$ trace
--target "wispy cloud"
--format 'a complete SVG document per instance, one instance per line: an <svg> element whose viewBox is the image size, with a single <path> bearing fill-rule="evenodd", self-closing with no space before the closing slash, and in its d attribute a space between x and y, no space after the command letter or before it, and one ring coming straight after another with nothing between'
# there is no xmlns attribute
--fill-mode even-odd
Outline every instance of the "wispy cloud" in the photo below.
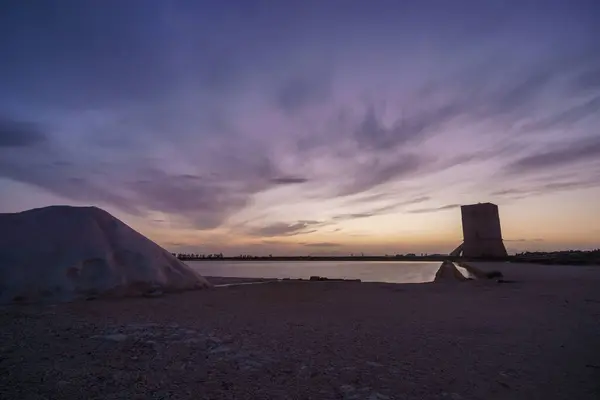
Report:
<svg viewBox="0 0 600 400"><path fill-rule="evenodd" d="M253 236L266 237L297 236L296 235L312 233L316 231L315 227L322 225L324 223L317 221L298 221L294 223L276 223L265 226L252 228L248 229L246 233Z"/></svg>
<svg viewBox="0 0 600 400"><path fill-rule="evenodd" d="M0 116L0 147L25 147L32 146L41 142L45 141L47 137L35 124L27 122L19 121L13 119Z"/></svg>
<svg viewBox="0 0 600 400"><path fill-rule="evenodd" d="M600 138L594 137L587 139L567 142L561 145L557 145L552 148L525 156L508 165L507 172L514 174L544 170L546 171L550 169L571 165L587 161L591 161L600 159Z"/></svg>
<svg viewBox="0 0 600 400"><path fill-rule="evenodd" d="M544 240L545 239L539 238L525 239L521 238L519 239L503 239L504 242L543 242Z"/></svg>
<svg viewBox="0 0 600 400"><path fill-rule="evenodd" d="M94 204L103 203L136 215L142 215L150 211L160 211L178 216L182 224L201 229L210 229L220 226L227 217L245 207L254 194L282 184L295 184L306 182L303 178L287 176L269 157L237 152L233 155L225 153L210 155L210 170L202 174L195 173L199 166L187 168L190 172L175 172L168 166L161 165L160 158L130 156L118 151L102 152L96 149L85 155L81 155L74 149L56 140L43 140L46 136L40 131L22 128L34 125L26 124L4 124L12 129L3 129L2 137L6 146L18 145L28 153L5 150L0 159L0 176L38 186L64 197ZM44 146L33 146L42 140ZM188 157L183 153L184 161Z"/></svg>
<svg viewBox="0 0 600 400"><path fill-rule="evenodd" d="M309 247L337 247L342 246L338 243L328 242L317 242L313 243L300 243L304 246Z"/></svg>
<svg viewBox="0 0 600 400"><path fill-rule="evenodd" d="M448 210L458 208L462 205L458 204L450 204L448 205L447 205L436 207L425 208L417 209L406 211L408 213L413 214L430 213Z"/></svg>
<svg viewBox="0 0 600 400"><path fill-rule="evenodd" d="M365 163L354 164L350 163L353 173L348 179L336 184L338 188L334 195L345 196L359 194L393 181L407 178L414 175L429 162L429 156L407 153L391 156L383 154L373 154Z"/></svg>
<svg viewBox="0 0 600 400"><path fill-rule="evenodd" d="M555 115L530 123L524 125L521 129L522 132L540 131L567 127L580 121L588 117L596 115L600 110L600 97L596 97L592 99L572 107Z"/></svg>
<svg viewBox="0 0 600 400"><path fill-rule="evenodd" d="M600 172L597 176L585 177L581 179L569 180L557 180L552 177L548 177L541 181L532 182L526 181L522 183L517 187L502 189L491 192L492 197L493 196L512 198L520 198L540 195L564 191L595 187L600 185Z"/></svg>
<svg viewBox="0 0 600 400"><path fill-rule="evenodd" d="M307 178L288 176L286 177L279 177L271 179L270 182L280 185L299 184L308 182Z"/></svg>
<svg viewBox="0 0 600 400"><path fill-rule="evenodd" d="M369 210L355 213L339 214L332 217L333 221L349 220L373 217L371 216L381 215L394 212L406 206L410 205L417 204L430 200L430 196L421 196L416 198L394 203L384 206L373 208Z"/></svg>
<svg viewBox="0 0 600 400"><path fill-rule="evenodd" d="M327 101L331 94L331 82L332 76L330 70L324 66L318 68L311 66L304 71L296 74L285 80L278 88L276 94L276 104L287 113L293 113L315 104L321 104Z"/></svg>

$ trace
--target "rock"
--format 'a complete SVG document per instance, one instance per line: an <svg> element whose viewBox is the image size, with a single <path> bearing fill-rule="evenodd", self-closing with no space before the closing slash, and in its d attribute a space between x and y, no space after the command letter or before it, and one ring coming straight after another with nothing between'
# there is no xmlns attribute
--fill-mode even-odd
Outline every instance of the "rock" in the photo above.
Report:
<svg viewBox="0 0 600 400"><path fill-rule="evenodd" d="M383 367L384 365L380 363L371 361L368 361L365 363L369 366L374 367Z"/></svg>
<svg viewBox="0 0 600 400"><path fill-rule="evenodd" d="M503 278L503 274L499 271L494 270L494 271L487 272L485 273L485 277L489 279L499 278Z"/></svg>
<svg viewBox="0 0 600 400"><path fill-rule="evenodd" d="M102 338L106 340L112 341L119 342L126 340L128 337L127 335L118 333L119 334L111 334L103 336L95 336L98 338Z"/></svg>
<svg viewBox="0 0 600 400"><path fill-rule="evenodd" d="M436 273L434 280L434 282L463 282L467 280L467 279L456 267L452 262L448 261L444 261Z"/></svg>
<svg viewBox="0 0 600 400"><path fill-rule="evenodd" d="M230 347L226 346L223 345L210 350L208 353L213 354L217 354L221 353L230 352L232 349Z"/></svg>
<svg viewBox="0 0 600 400"><path fill-rule="evenodd" d="M345 394L353 392L356 390L354 386L350 385L344 385L340 386L340 391Z"/></svg>
<svg viewBox="0 0 600 400"><path fill-rule="evenodd" d="M390 397L377 392L373 392L369 397L369 400L386 400L390 399Z"/></svg>
<svg viewBox="0 0 600 400"><path fill-rule="evenodd" d="M148 291L149 292L144 293L144 297L151 298L163 297L164 293L160 288L154 288Z"/></svg>

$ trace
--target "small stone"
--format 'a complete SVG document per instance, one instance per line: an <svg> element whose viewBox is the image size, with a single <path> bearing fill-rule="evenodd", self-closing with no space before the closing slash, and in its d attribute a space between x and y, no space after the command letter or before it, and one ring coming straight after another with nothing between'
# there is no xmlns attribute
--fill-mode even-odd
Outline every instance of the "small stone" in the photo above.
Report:
<svg viewBox="0 0 600 400"><path fill-rule="evenodd" d="M505 388L509 389L511 387L508 384L502 381L497 381L498 383L499 384Z"/></svg>
<svg viewBox="0 0 600 400"><path fill-rule="evenodd" d="M228 352L232 349L230 347L226 346L220 346L218 347L213 349L208 352L211 354L216 354L221 353Z"/></svg>
<svg viewBox="0 0 600 400"><path fill-rule="evenodd" d="M383 367L384 365L380 363L371 361L367 361L366 363L368 366L377 367Z"/></svg>
<svg viewBox="0 0 600 400"><path fill-rule="evenodd" d="M123 334L110 334L112 335L107 335L103 337L104 339L112 341L119 342L126 340L128 337L127 335Z"/></svg>
<svg viewBox="0 0 600 400"><path fill-rule="evenodd" d="M340 391L344 393L348 393L353 392L356 390L354 386L350 385L343 385L340 387Z"/></svg>
<svg viewBox="0 0 600 400"><path fill-rule="evenodd" d="M149 298L154 298L161 297L165 294L164 293L162 290L158 289L154 289L152 290L147 292L142 296Z"/></svg>
<svg viewBox="0 0 600 400"><path fill-rule="evenodd" d="M391 398L388 396L384 395L380 393L374 392L369 396L369 400L388 400Z"/></svg>

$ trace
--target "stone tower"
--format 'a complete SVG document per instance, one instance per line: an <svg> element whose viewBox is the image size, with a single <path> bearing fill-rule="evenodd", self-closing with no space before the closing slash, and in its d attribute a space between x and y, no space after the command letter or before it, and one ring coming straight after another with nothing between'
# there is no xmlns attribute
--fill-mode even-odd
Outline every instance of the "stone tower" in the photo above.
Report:
<svg viewBox="0 0 600 400"><path fill-rule="evenodd" d="M467 205L461 206L462 222L464 241L462 245L462 255L465 257L507 257L507 252L502 237L498 206L491 203L479 203L477 204Z"/></svg>

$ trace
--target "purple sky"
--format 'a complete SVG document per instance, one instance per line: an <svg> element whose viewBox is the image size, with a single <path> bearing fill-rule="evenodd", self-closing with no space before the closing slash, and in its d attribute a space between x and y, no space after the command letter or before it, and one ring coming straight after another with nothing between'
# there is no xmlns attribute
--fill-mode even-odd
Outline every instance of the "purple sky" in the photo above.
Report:
<svg viewBox="0 0 600 400"><path fill-rule="evenodd" d="M508 250L599 247L600 239L600 50L600 3L594 0L494 1L336 1L94 1L70 0L35 2L4 0L0 10L0 212L13 212L52 204L95 205L106 209L171 250L262 254L448 252L461 241L459 204L489 201L499 204Z"/></svg>

